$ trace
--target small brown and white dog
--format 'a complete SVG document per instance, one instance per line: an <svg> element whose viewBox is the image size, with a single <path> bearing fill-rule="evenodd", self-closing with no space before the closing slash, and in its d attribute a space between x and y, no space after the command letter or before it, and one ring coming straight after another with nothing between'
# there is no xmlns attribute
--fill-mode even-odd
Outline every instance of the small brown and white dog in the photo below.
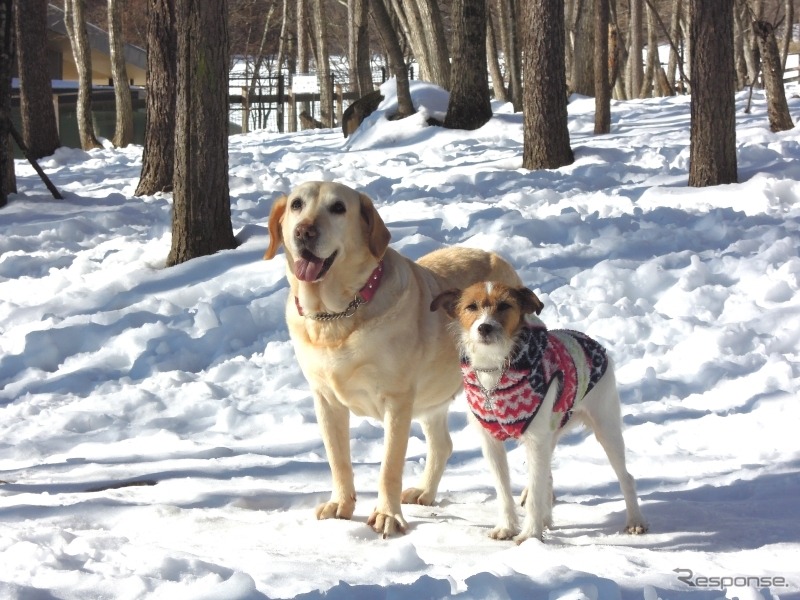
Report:
<svg viewBox="0 0 800 600"><path fill-rule="evenodd" d="M544 529L552 524L552 486L551 465L552 453L559 437L574 424L583 423L592 429L605 451L620 483L627 510L626 533L643 534L648 527L640 511L633 478L626 469L619 398L612 365L605 350L600 344L581 333L567 330L549 331L538 317L544 305L530 289L482 281L466 288L445 291L433 300L431 310L442 308L454 319L460 339L462 376L471 420L481 432L483 452L494 475L499 505L499 523L490 533L490 537L503 540L513 538L518 544L531 537L541 539ZM523 498L526 515L521 531L512 496L507 458L503 442L507 439L517 439L526 446L529 476Z"/></svg>

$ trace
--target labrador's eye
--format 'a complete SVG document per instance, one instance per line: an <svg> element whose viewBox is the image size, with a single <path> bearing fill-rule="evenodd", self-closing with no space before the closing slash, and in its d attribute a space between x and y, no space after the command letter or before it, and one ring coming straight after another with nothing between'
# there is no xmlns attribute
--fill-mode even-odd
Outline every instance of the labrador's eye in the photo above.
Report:
<svg viewBox="0 0 800 600"><path fill-rule="evenodd" d="M346 207L343 201L336 201L331 205L329 210L333 214L340 215L346 213Z"/></svg>
<svg viewBox="0 0 800 600"><path fill-rule="evenodd" d="M290 206L291 210L296 212L302 210L303 206L303 202L301 199L297 198L291 202Z"/></svg>

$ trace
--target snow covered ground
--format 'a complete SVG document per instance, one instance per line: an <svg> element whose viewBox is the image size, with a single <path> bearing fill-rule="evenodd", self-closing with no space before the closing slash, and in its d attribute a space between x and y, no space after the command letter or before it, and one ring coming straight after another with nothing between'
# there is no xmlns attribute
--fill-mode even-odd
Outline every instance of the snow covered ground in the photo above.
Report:
<svg viewBox="0 0 800 600"><path fill-rule="evenodd" d="M398 123L374 113L367 129L345 141L338 130L235 136L230 147L231 204L239 248L165 270L170 241L170 196L134 197L142 149L60 150L41 164L67 199L54 202L27 163L17 161L19 192L0 213L0 599L201 599L289 598L632 599L800 598L800 364L800 132L770 133L763 95L757 93L752 114L743 114L746 95L737 96L738 185L688 189L689 98L680 97L613 104L611 135L593 136L593 99L573 98L568 111L575 164L554 171L522 171L521 117L498 105L494 119L475 133L425 127L425 115L443 110L446 97L421 85L414 95L428 110ZM606 343L618 366L629 464L652 531L641 538L621 534L625 510L615 478L595 440L582 431L568 435L555 453L555 527L543 543L531 539L520 546L487 538L495 516L493 485L459 397L449 420L455 446L434 507L405 507L408 534L384 541L368 528L382 450L382 427L369 419L353 419L351 437L359 501L353 521L315 521L312 508L330 494L330 478L307 386L296 364L281 311L288 293L283 260L261 261L267 242L266 221L273 198L301 182L314 179L339 180L371 195L392 232L394 248L413 258L445 245L478 246L503 253L547 305L542 316L549 325L581 329ZM421 429L414 425L405 467L409 485L422 470L425 452ZM525 478L524 451L509 445L516 492ZM789 88L793 118L800 118L798 88Z"/></svg>

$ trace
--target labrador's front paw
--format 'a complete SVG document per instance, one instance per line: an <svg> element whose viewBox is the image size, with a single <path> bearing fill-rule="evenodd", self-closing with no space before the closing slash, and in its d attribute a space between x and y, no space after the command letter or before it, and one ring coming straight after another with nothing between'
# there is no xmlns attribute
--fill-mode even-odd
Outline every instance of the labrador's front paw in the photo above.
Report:
<svg viewBox="0 0 800 600"><path fill-rule="evenodd" d="M351 501L339 502L331 501L320 504L316 507L315 512L317 519L321 520L334 518L350 520L354 512L355 504L355 500L349 500Z"/></svg>
<svg viewBox="0 0 800 600"><path fill-rule="evenodd" d="M370 527L377 533L381 534L384 539L399 532L403 534L407 531L408 524L401 514L386 514L376 510L372 513L367 522Z"/></svg>

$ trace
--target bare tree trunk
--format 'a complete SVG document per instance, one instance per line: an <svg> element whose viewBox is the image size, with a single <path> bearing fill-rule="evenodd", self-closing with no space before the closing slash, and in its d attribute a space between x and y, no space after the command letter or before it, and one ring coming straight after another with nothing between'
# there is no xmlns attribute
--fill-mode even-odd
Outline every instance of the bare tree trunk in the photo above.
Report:
<svg viewBox="0 0 800 600"><path fill-rule="evenodd" d="M517 0L498 0L501 39L508 78L509 79L508 92L515 112L522 111L523 100L522 91L522 80L520 42L519 30L517 26Z"/></svg>
<svg viewBox="0 0 800 600"><path fill-rule="evenodd" d="M733 0L690 0L692 51L691 74L692 89L690 105L691 118L689 186L699 187L737 182L737 177L734 88L735 79L733 55Z"/></svg>
<svg viewBox="0 0 800 600"><path fill-rule="evenodd" d="M791 130L794 126L790 114L786 98L781 65L781 60L773 25L767 21L761 20L753 23L753 27L762 59L762 71L764 78L770 127L773 132Z"/></svg>
<svg viewBox="0 0 800 600"><path fill-rule="evenodd" d="M680 26L681 20L682 4L682 0L674 0L673 10L670 25L670 35L673 42L669 53L668 66L666 71L668 83L672 89L676 89L676 80L678 63L682 61L682 57L679 53L679 50L682 45L682 40L683 34Z"/></svg>
<svg viewBox="0 0 800 600"><path fill-rule="evenodd" d="M64 19L78 72L79 82L78 97L76 109L79 134L82 149L86 150L102 147L96 137L92 117L92 105L91 94L92 90L91 69L91 58L84 12L84 0L65 0L64 9Z"/></svg>
<svg viewBox="0 0 800 600"><path fill-rule="evenodd" d="M491 15L490 4L487 7L487 26L486 49L488 66L491 77L493 94L495 99L502 102L507 102L508 98L502 72L500 66L497 47L497 37L495 34L494 20Z"/></svg>
<svg viewBox="0 0 800 600"><path fill-rule="evenodd" d="M432 52L428 47L418 6L415 0L395 0L394 4L396 12L400 20L404 25L413 54L419 66L421 79L433 82L434 80L432 61Z"/></svg>
<svg viewBox="0 0 800 600"><path fill-rule="evenodd" d="M297 72L303 74L308 74L310 69L310 37L308 29L309 15L309 0L296 0L296 13L297 67ZM308 112L310 108L309 102L302 102L300 108L300 112Z"/></svg>
<svg viewBox="0 0 800 600"><path fill-rule="evenodd" d="M442 16L439 9L438 0L416 0L418 4L423 26L427 40L427 46L431 53L431 65L433 69L433 82L445 89L449 90L451 85L450 76L450 59Z"/></svg>
<svg viewBox="0 0 800 600"><path fill-rule="evenodd" d="M610 23L609 34L609 80L612 91L612 96L621 100L627 99L626 68L627 62L627 45L623 34L620 30L617 17L616 4L616 0L609 0Z"/></svg>
<svg viewBox="0 0 800 600"><path fill-rule="evenodd" d="M229 65L227 19L227 2L223 0L176 0L176 19L178 35L178 73L176 138L175 184L173 198L172 243L167 265L172 266L197 257L236 247L232 229L228 177L228 75Z"/></svg>
<svg viewBox="0 0 800 600"><path fill-rule="evenodd" d="M255 121L255 114L250 112L250 99L255 93L257 85L261 81L260 73L265 57L265 47L271 27L272 18L275 8L275 4L271 4L268 10L264 23L258 49L254 58L252 74L248 80L246 75L245 80L247 93L243 98L243 115L253 115ZM254 128L258 129L262 127L261 118L261 111L259 111L257 122L254 122ZM243 122L242 125L243 132L249 132L251 129L248 123ZM280 73L280 62L278 65L278 73Z"/></svg>
<svg viewBox="0 0 800 600"><path fill-rule="evenodd" d="M452 87L443 127L458 129L474 130L482 126L491 118L492 114L488 83L485 48L486 38L486 0L455 0L453 7L453 62L451 76Z"/></svg>
<svg viewBox="0 0 800 600"><path fill-rule="evenodd" d="M15 43L14 38L14 19L13 0L0 0L0 207L6 207L8 195L16 191L13 154L10 143L11 119L11 77L13 69Z"/></svg>
<svg viewBox="0 0 800 600"><path fill-rule="evenodd" d="M312 0L312 7L316 68L320 91L320 114L319 119L325 128L330 128L334 126L334 120L333 109L334 105L333 92L333 82L330 67L330 57L328 47L327 22L323 8L323 0Z"/></svg>
<svg viewBox="0 0 800 600"><path fill-rule="evenodd" d="M572 65L571 92L591 97L595 95L595 75L594 71L595 61L595 19L595 0L580 0L575 27L575 32L573 48L574 56Z"/></svg>
<svg viewBox="0 0 800 600"><path fill-rule="evenodd" d="M640 91L642 87L644 76L642 57L643 47L643 20L644 0L631 0L631 5L629 35L628 74L627 80L628 86L628 97L633 98L638 97Z"/></svg>
<svg viewBox="0 0 800 600"><path fill-rule="evenodd" d="M655 92L658 88L657 81L657 72L660 67L660 62L658 52L658 38L656 26L656 17L653 5L648 1L646 6L647 20L647 30L648 34L647 53L646 67L641 89L639 91L638 98L646 98L654 96Z"/></svg>
<svg viewBox="0 0 800 600"><path fill-rule="evenodd" d="M594 134L610 133L610 112L611 90L609 79L609 0L595 0L595 42L594 71L595 111Z"/></svg>
<svg viewBox="0 0 800 600"><path fill-rule="evenodd" d="M743 39L744 53L744 57L747 67L747 83L752 84L757 80L760 63L760 58L758 54L757 42L755 40L750 23L755 19L751 15L751 9L746 0L737 0L734 12L738 11ZM755 7L760 9L760 6Z"/></svg>
<svg viewBox="0 0 800 600"><path fill-rule="evenodd" d="M389 56L393 74L395 75L398 103L398 117L402 118L414 114L415 110L410 95L408 71L395 29L392 25L391 18L383 0L370 0L370 9L373 20L384 44L386 51Z"/></svg>
<svg viewBox="0 0 800 600"><path fill-rule="evenodd" d="M368 27L368 0L348 0L348 56L350 81L349 86L350 90L355 92L359 98L373 91L373 87L370 64L370 57Z"/></svg>
<svg viewBox="0 0 800 600"><path fill-rule="evenodd" d="M555 169L573 162L574 158L569 139L567 104L567 92L564 51L565 45L564 0L520 0L522 29L524 33L524 73L523 167L527 169Z"/></svg>
<svg viewBox="0 0 800 600"><path fill-rule="evenodd" d="M123 51L122 28L122 5L125 0L108 0L108 17L110 57L115 96L115 134L112 142L115 147L124 147L133 142L133 113L130 89Z"/></svg>
<svg viewBox="0 0 800 600"><path fill-rule="evenodd" d="M450 85L450 70L449 55L447 47L442 19L437 0L403 0L402 5L414 55L420 65L422 78L448 90Z"/></svg>
<svg viewBox="0 0 800 600"><path fill-rule="evenodd" d="M53 154L60 145L50 79L48 75L46 55L41 49L46 46L48 0L27 0L16 3L15 20L15 32L20 95L20 111L23 139L32 157L36 159Z"/></svg>
<svg viewBox="0 0 800 600"><path fill-rule="evenodd" d="M141 174L135 195L151 195L161 191L171 191L173 187L175 152L176 105L177 83L177 32L175 18L175 0L148 0L147 45L146 122Z"/></svg>
<svg viewBox="0 0 800 600"><path fill-rule="evenodd" d="M297 33L296 37L297 43L297 68L299 73L305 74L309 73L310 59L310 41L311 37L308 30L309 14L309 0L296 0L296 23Z"/></svg>
<svg viewBox="0 0 800 600"><path fill-rule="evenodd" d="M794 0L785 0L784 19L784 35L781 48L781 70L785 72L787 59L793 34L794 18Z"/></svg>
<svg viewBox="0 0 800 600"><path fill-rule="evenodd" d="M576 32L578 13L581 9L582 4L582 0L565 0L565 65L567 77L567 85L569 90L573 89L573 85L572 81L573 75L573 67L575 59L575 54L576 36Z"/></svg>

